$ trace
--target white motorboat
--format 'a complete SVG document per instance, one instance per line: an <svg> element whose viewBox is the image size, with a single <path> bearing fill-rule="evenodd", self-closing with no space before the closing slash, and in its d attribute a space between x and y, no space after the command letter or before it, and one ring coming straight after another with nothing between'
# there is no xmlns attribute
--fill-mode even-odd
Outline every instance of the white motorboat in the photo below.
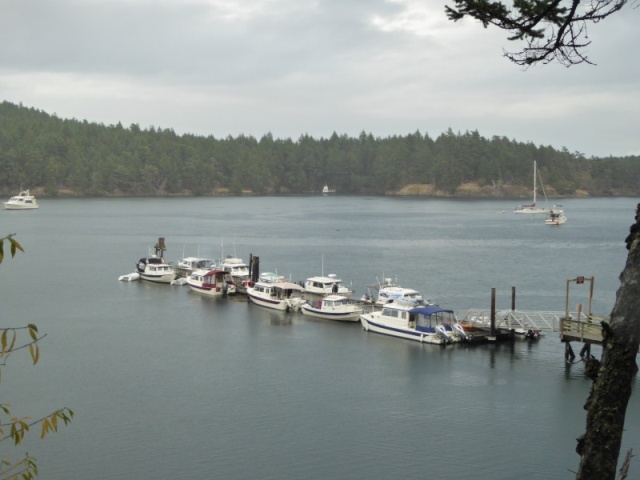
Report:
<svg viewBox="0 0 640 480"><path fill-rule="evenodd" d="M330 189L327 184L325 184L322 191L323 195L327 195L335 193L335 189Z"/></svg>
<svg viewBox="0 0 640 480"><path fill-rule="evenodd" d="M186 279L186 283L190 290L203 295L210 296L219 296L232 294L236 293L236 289L228 272L218 269L212 269L210 270L194 270Z"/></svg>
<svg viewBox="0 0 640 480"><path fill-rule="evenodd" d="M406 301L387 303L382 309L362 314L360 320L365 330L420 342L444 345L459 340L456 332L453 327L456 323L454 312L434 305L422 306L416 306L414 302Z"/></svg>
<svg viewBox="0 0 640 480"><path fill-rule="evenodd" d="M298 311L305 301L300 295L305 291L299 284L285 281L270 281L260 280L253 285L246 288L249 301L261 306L277 310L286 311Z"/></svg>
<svg viewBox="0 0 640 480"><path fill-rule="evenodd" d="M12 197L6 202L4 204L5 209L10 210L24 210L35 209L39 208L36 198L32 195L31 195L29 189L21 191L18 195Z"/></svg>
<svg viewBox="0 0 640 480"><path fill-rule="evenodd" d="M382 306L390 302L397 301L402 301L411 302L418 306L418 304L429 305L432 303L428 300L424 300L422 293L417 290L403 287L393 282L391 278L385 278L383 284L372 285L368 287L369 292L373 290L378 293L369 293L363 296L362 301L380 306Z"/></svg>
<svg viewBox="0 0 640 480"><path fill-rule="evenodd" d="M152 282L170 284L176 277L176 271L174 266L166 262L163 258L156 255L141 258L136 265L136 272L140 275L140 279L146 280Z"/></svg>
<svg viewBox="0 0 640 480"><path fill-rule="evenodd" d="M239 258L229 256L220 263L220 268L226 271L230 274L232 280L238 293L245 293L250 281L250 277L249 266Z"/></svg>
<svg viewBox="0 0 640 480"><path fill-rule="evenodd" d="M529 204L520 205L515 208L514 213L521 214L547 214L550 210L547 208L540 207L536 204L537 196L537 178L538 176L537 163L538 162L534 161L533 174L533 202ZM546 193L545 195L545 201L546 199ZM543 189L544 194L544 186Z"/></svg>
<svg viewBox="0 0 640 480"><path fill-rule="evenodd" d="M360 315L364 312L360 306L350 302L348 298L340 295L329 295L319 300L310 300L299 308L304 315L325 319L341 321L350 321L355 322L359 321Z"/></svg>
<svg viewBox="0 0 640 480"><path fill-rule="evenodd" d="M189 277L194 271L199 270L211 270L214 266L214 262L212 259L199 257L185 257L179 261L176 267L177 275L183 277Z"/></svg>
<svg viewBox="0 0 640 480"><path fill-rule="evenodd" d="M567 218L563 210L558 208L553 207L549 212L545 220L545 224L550 225L561 225L567 222Z"/></svg>
<svg viewBox="0 0 640 480"><path fill-rule="evenodd" d="M320 296L324 296L332 294L336 295L340 295L348 298L353 294L353 290L345 286L340 278L339 278L334 274L329 274L326 276L317 276L308 278L304 283L304 288L305 292Z"/></svg>

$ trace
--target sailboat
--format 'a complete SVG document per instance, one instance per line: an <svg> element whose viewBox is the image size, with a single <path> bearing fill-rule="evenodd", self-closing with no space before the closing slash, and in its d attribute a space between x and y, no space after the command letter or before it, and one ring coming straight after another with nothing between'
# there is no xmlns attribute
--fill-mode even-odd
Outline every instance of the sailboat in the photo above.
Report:
<svg viewBox="0 0 640 480"><path fill-rule="evenodd" d="M533 178L533 202L530 204L526 204L515 207L514 213L521 214L547 214L550 209L537 206L536 202L537 188L537 178L538 174L537 167L537 163L538 162L534 161ZM545 199L546 201L546 194Z"/></svg>

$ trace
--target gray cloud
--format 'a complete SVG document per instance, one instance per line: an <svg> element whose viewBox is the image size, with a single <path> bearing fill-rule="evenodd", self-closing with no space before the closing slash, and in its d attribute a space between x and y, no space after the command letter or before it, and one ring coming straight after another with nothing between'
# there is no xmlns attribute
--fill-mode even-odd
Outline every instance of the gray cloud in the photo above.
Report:
<svg viewBox="0 0 640 480"><path fill-rule="evenodd" d="M172 128L178 132L220 136L243 134L258 136L270 132L275 136L296 138L302 134L325 137L334 132L356 135L363 130L378 136L403 135L417 130L436 136L450 127L455 131L477 130L486 137L497 135L597 155L640 154L635 126L640 108L638 41L638 10L630 8L590 28L589 56L598 66L579 66L568 69L554 64L522 71L502 57L502 49L514 49L503 32L467 22L453 24L444 18L444 2L364 0L353 1L215 0L188 1L174 0L67 1L4 0L0 10L0 89L5 100L22 103L59 115L110 124L118 122Z"/></svg>

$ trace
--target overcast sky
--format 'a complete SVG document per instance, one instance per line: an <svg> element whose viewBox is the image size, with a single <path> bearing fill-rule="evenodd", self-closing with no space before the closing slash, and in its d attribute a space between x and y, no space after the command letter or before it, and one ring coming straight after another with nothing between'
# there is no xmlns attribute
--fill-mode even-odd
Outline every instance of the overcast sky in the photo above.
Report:
<svg viewBox="0 0 640 480"><path fill-rule="evenodd" d="M519 46L507 40L507 34L495 28L486 29L472 20L455 23L447 21L442 0L0 0L0 99L34 108L62 117L101 123L173 129L177 134L190 133L220 137L250 135L258 138L270 132L275 138L328 137L334 132L356 137L363 131L378 137L425 132L434 139L450 127L454 132L477 131L485 137L501 136L593 156L640 155L640 9L634 4L587 30L592 43L586 53L597 66L538 66L524 70L503 58L503 49L514 51Z"/></svg>

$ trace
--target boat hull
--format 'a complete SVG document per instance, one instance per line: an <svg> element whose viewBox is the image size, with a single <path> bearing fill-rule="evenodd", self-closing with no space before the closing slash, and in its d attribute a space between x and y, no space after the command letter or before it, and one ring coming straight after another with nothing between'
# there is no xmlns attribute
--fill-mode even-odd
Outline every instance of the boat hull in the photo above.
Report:
<svg viewBox="0 0 640 480"><path fill-rule="evenodd" d="M176 276L175 272L170 272L172 273L157 274L139 273L140 279L154 283L166 284L170 284L174 279L175 281Z"/></svg>
<svg viewBox="0 0 640 480"><path fill-rule="evenodd" d="M40 207L36 204L27 205L25 204L17 204L6 202L4 204L4 208L7 210L31 210L39 208Z"/></svg>
<svg viewBox="0 0 640 480"><path fill-rule="evenodd" d="M252 289L247 289L247 294L250 302L254 303L259 306L281 311L297 311L304 302L301 298L290 298L286 299L270 298L272 297L266 298L255 293L254 293Z"/></svg>
<svg viewBox="0 0 640 480"><path fill-rule="evenodd" d="M360 316L360 320L364 330L385 335L406 339L423 343L443 345L448 344L447 340L436 334L415 329L388 325L376 319L376 317L369 313Z"/></svg>
<svg viewBox="0 0 640 480"><path fill-rule="evenodd" d="M223 287L206 287L190 284L187 280L187 285L191 291L206 296L213 297L217 297L222 296L230 292L227 291L226 293Z"/></svg>
<svg viewBox="0 0 640 480"><path fill-rule="evenodd" d="M319 309L313 307L307 304L302 306L300 310L305 315L312 317L329 320L349 322L358 322L362 313L362 309L358 308L342 311Z"/></svg>

